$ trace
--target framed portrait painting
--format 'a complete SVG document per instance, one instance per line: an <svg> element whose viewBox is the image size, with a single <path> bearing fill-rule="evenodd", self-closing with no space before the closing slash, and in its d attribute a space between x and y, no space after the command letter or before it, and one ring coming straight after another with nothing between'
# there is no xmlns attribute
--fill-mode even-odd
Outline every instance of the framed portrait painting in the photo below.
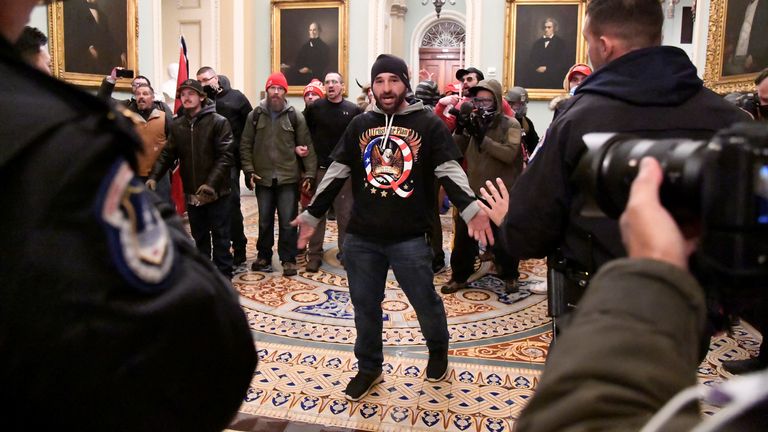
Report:
<svg viewBox="0 0 768 432"><path fill-rule="evenodd" d="M586 62L586 43L581 34L583 23L585 2L577 0L507 0L505 32L505 74L507 87L520 86L527 89L531 99L548 99L564 92L563 81L568 69L575 64Z"/></svg>
<svg viewBox="0 0 768 432"><path fill-rule="evenodd" d="M98 86L106 75L110 74L112 68L119 66L136 71L137 67L137 37L138 33L137 0L71 0L52 4L48 10L50 43L53 75L76 85L87 86ZM130 89L130 79L118 79L116 87L120 89Z"/></svg>
<svg viewBox="0 0 768 432"><path fill-rule="evenodd" d="M706 86L721 94L737 91L748 91L754 89L754 80L759 72L768 66L768 38L765 34L765 30L768 26L768 0L711 0L704 80Z"/></svg>
<svg viewBox="0 0 768 432"><path fill-rule="evenodd" d="M346 77L348 52L347 30L348 0L319 1L272 0L272 42L271 57L272 71L282 71L286 77L289 87L288 95L301 95L304 86L315 78L323 82L327 72L338 72Z"/></svg>

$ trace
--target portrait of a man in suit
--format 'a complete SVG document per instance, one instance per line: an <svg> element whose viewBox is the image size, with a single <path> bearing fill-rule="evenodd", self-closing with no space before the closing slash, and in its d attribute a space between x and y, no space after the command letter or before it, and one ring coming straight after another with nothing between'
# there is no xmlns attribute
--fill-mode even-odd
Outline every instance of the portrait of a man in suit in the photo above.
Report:
<svg viewBox="0 0 768 432"><path fill-rule="evenodd" d="M314 79L324 80L326 73L338 71L339 65L340 34L339 19L340 7L330 7L316 8L308 7L306 8L288 8L279 10L280 37L279 67L286 77L289 86L304 86Z"/></svg>
<svg viewBox="0 0 768 432"><path fill-rule="evenodd" d="M70 0L63 3L64 37L65 64L67 72L94 74L107 74L116 66L126 66L127 50L127 4L126 0Z"/></svg>
<svg viewBox="0 0 768 432"><path fill-rule="evenodd" d="M529 89L562 90L565 76L571 66L577 62L577 44L581 38L579 26L579 4L526 4L522 2L515 7L514 33L512 40L514 44L514 66L513 85Z"/></svg>
<svg viewBox="0 0 768 432"><path fill-rule="evenodd" d="M556 88L561 84L563 79L569 68L565 41L557 34L558 24L556 20L551 17L547 17L542 23L542 36L535 41L531 48L528 63L528 81L524 87L537 88Z"/></svg>
<svg viewBox="0 0 768 432"><path fill-rule="evenodd" d="M725 40L724 46L722 75L726 76L744 74L755 73L768 66L768 0L727 0L726 7Z"/></svg>

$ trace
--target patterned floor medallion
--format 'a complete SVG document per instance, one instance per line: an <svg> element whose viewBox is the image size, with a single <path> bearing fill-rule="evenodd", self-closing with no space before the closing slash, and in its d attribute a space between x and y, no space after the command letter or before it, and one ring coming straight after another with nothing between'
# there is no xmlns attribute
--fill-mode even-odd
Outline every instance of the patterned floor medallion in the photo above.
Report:
<svg viewBox="0 0 768 432"><path fill-rule="evenodd" d="M370 394L359 402L346 401L343 390L358 368L352 349L355 340L354 311L350 301L346 273L336 257L336 223L329 221L325 237L324 261L318 273L306 273L304 256L298 256L299 275L283 278L279 257L273 257L274 272L265 273L249 271L249 264L255 259L258 218L254 196L242 196L242 205L248 239L248 263L237 270L233 282L255 336L260 362L240 411L246 415L254 415L370 431L440 431L511 432L515 420L535 390L552 337L545 296L530 294L530 285L545 283L546 267L544 260L521 261L520 292L506 295L503 282L495 276L492 261L478 261L468 288L442 297L447 313L451 342L449 374L443 382L431 383L424 380L427 353L415 313L390 271L382 305L383 337L385 348L384 382L376 386ZM756 354L759 343L753 332L739 328L733 337L713 338L712 348L699 370L699 381L710 384L720 382L728 374L722 370L721 361ZM442 216L444 249L449 256L452 231L450 216ZM450 267L434 276L436 290L450 279ZM717 408L704 406L704 413L714 412Z"/></svg>

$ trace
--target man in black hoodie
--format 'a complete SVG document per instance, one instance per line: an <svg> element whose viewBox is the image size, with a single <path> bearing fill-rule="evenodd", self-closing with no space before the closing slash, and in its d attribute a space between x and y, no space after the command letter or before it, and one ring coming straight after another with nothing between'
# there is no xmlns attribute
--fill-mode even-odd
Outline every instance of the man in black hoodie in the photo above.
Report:
<svg viewBox="0 0 768 432"><path fill-rule="evenodd" d="M509 210L503 223L502 237L508 249L522 258L542 257L553 254L559 247L566 264L557 263L567 280L582 286L597 269L610 259L626 256L616 221L605 218L587 218L580 214L586 195L569 181L577 164L586 149L581 136L591 132L625 132L648 138L675 138L708 139L718 130L739 121L748 120L748 115L704 87L687 55L676 47L660 46L663 18L661 7L657 0L593 0L588 4L583 33L588 43L590 59L596 70L578 88L548 130L541 150L511 190Z"/></svg>
<svg viewBox="0 0 768 432"><path fill-rule="evenodd" d="M197 80L200 81L209 99L215 101L216 112L224 117L229 121L233 135L233 151L234 165L230 177L232 192L231 196L230 233L234 255L234 265L238 266L246 261L246 249L247 239L245 235L240 200L240 174L241 166L239 149L240 141L247 117L253 108L246 96L238 90L231 88L228 78L222 75L218 75L213 68L206 66L197 70Z"/></svg>
<svg viewBox="0 0 768 432"><path fill-rule="evenodd" d="M435 199L435 176L445 189L467 223L470 235L483 244L494 243L488 216L480 207L457 160L461 154L442 121L424 109L421 100L410 105L405 98L410 87L406 63L398 57L382 54L376 60L371 71L372 86L377 108L353 118L331 155L332 162L310 206L291 223L301 227L298 248L303 249L347 178L351 179L354 202L344 246L351 301L354 307L357 336L354 349L359 371L345 389L347 399L356 401L364 397L374 385L382 381L383 348L382 339L382 302L384 298L387 271L391 265L400 286L415 310L429 351L429 360L425 373L426 380L436 382L447 375L449 338L444 305L434 289L431 250L427 236L431 228Z"/></svg>

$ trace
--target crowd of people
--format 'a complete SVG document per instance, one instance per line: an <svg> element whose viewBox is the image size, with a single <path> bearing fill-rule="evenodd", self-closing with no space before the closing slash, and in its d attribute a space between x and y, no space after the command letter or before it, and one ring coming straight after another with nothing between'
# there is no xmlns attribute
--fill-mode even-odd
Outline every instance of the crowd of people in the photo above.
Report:
<svg viewBox="0 0 768 432"><path fill-rule="evenodd" d="M476 67L461 68L441 92L429 78L412 87L409 67L400 57L379 54L356 103L345 99L346 77L323 68L302 68L304 108L291 106L287 76L276 70L264 83L264 98L255 106L223 76L207 65L177 87L178 112L158 100L148 77L132 78L132 98L120 101L111 98L121 68L115 66L94 98L51 77L45 35L24 25L36 0L26 0L0 10L0 66L7 83L2 92L8 101L0 164L12 205L3 214L0 259L0 423L13 429L55 425L114 430L178 429L215 430L225 427L242 399L257 362L248 326L230 281L236 271L273 272L277 264L286 278L298 274L297 256L306 254L306 272L318 272L323 265L327 215L331 208L338 226L337 257L346 270L357 336L354 347L359 369L344 390L349 401L362 400L383 377L382 305L389 268L415 310L429 354L425 380L442 381L449 371L449 337L445 307L432 281L445 268L440 210L446 194L453 205L454 238L450 255L451 279L438 290L445 296L466 288L478 257L491 260L506 294L519 292L519 260L547 257L550 277L549 294L567 295L580 307L549 311L561 323L540 386L516 425L519 431L638 430L678 392L695 384L697 366L710 330L705 293L687 267L695 242L659 202L664 169L652 158L641 161L622 220L583 215L589 192L570 180L586 147L581 137L590 132L630 132L644 138L709 139L719 130L742 121L764 120L768 101L768 69L758 75L751 108L738 97L733 105L705 87L685 52L661 44L662 8L656 0L592 0L586 7L584 30L590 63L557 68L539 59L536 72L562 75L564 93L551 102L555 117L540 137L527 113L528 91L518 86L505 90ZM257 199L259 220L256 254L249 267L240 201L241 180ZM192 241L172 205L170 171L178 166ZM768 367L765 343L758 357L723 365L736 374ZM692 405L669 418L670 430L688 429L701 420ZM756 301L739 311L764 331L765 301ZM42 395L61 398L48 412L57 422L36 415ZM764 401L734 428L765 420ZM544 31L555 35L557 21L547 20ZM309 38L316 38L321 28L313 22ZM654 70L653 80L636 71ZM557 43L542 41L541 51ZM275 259L275 212L278 228Z"/></svg>

